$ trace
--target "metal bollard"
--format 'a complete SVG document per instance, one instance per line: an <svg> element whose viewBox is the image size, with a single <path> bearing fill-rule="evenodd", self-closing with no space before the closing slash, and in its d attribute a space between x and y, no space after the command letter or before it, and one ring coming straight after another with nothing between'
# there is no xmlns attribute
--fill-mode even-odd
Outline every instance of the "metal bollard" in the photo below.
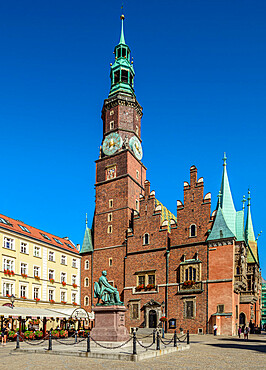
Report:
<svg viewBox="0 0 266 370"><path fill-rule="evenodd" d="M187 344L191 343L190 342L189 334L189 330L187 330Z"/></svg>
<svg viewBox="0 0 266 370"><path fill-rule="evenodd" d="M159 331L157 331L157 337L156 350L160 350L160 340Z"/></svg>
<svg viewBox="0 0 266 370"><path fill-rule="evenodd" d="M136 333L134 330L133 335L133 355L137 355L137 351L136 346L137 342L136 337Z"/></svg>
<svg viewBox="0 0 266 370"><path fill-rule="evenodd" d="M17 331L16 345L16 349L19 349L20 347L20 343L19 334Z"/></svg>
<svg viewBox="0 0 266 370"><path fill-rule="evenodd" d="M174 347L177 347L177 334L175 329L174 336Z"/></svg>
<svg viewBox="0 0 266 370"><path fill-rule="evenodd" d="M87 343L87 352L91 352L90 347L90 332L88 332Z"/></svg>
<svg viewBox="0 0 266 370"><path fill-rule="evenodd" d="M153 344L155 344L156 336L156 331L154 328L153 333Z"/></svg>
<svg viewBox="0 0 266 370"><path fill-rule="evenodd" d="M48 350L52 350L52 338L51 329L49 332L49 339Z"/></svg>
<svg viewBox="0 0 266 370"><path fill-rule="evenodd" d="M76 329L75 334L75 344L77 344L77 333L78 333Z"/></svg>

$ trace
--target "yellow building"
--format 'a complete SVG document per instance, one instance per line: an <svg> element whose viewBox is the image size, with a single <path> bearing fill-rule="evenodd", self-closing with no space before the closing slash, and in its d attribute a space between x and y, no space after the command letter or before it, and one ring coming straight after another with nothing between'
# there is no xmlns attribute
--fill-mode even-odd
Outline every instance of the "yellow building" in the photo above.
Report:
<svg viewBox="0 0 266 370"><path fill-rule="evenodd" d="M19 220L15 220L0 214L0 251L1 255L0 264L0 306L10 306L11 302L10 296L15 296L14 303L15 308L20 307L32 308L34 312L34 316L38 316L38 309L46 309L63 311L67 308L73 308L73 310L80 305L80 262L81 258L79 254L78 245L76 245L67 238L61 238L28 225Z"/></svg>

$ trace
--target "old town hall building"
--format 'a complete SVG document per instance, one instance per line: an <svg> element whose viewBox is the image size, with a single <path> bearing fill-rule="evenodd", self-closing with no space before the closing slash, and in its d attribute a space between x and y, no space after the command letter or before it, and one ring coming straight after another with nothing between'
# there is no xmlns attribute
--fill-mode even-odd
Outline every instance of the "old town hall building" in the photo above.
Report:
<svg viewBox="0 0 266 370"><path fill-rule="evenodd" d="M124 16L121 16L122 24L120 41L114 50L115 60L111 67L111 89L108 97L104 102L102 110L103 130L103 139L99 157L96 161L96 197L95 210L92 228L86 227L81 253L81 303L86 310L91 311L96 301L93 297L93 282L99 279L102 270L106 270L109 282L115 284L120 292L121 298L127 308L126 323L127 328L153 328L159 325L161 316L166 317L165 329L170 331L176 328L188 329L193 333L205 333L212 332L214 324L218 325L218 334L235 334L239 325L247 324L260 325L260 300L261 280L257 244L254 234L251 216L250 192L247 201L246 221L245 216L244 201L240 211L235 210L228 179L226 157L224 157L222 180L216 210L211 213L211 193L205 192L203 178L198 176L197 169L194 165L190 167L190 181L184 183L184 201L177 201L177 215L172 214L156 197L155 191L151 190L150 183L146 178L146 168L142 162L142 149L141 130L142 108L135 97L133 63L130 58L130 50L125 41L123 27Z"/></svg>

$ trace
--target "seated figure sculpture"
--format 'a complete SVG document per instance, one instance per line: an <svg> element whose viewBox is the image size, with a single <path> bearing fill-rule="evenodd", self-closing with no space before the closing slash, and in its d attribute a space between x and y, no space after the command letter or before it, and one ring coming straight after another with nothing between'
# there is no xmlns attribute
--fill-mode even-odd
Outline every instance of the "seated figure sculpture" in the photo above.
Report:
<svg viewBox="0 0 266 370"><path fill-rule="evenodd" d="M107 277L107 273L106 271L102 271L102 275L99 279L99 281L94 283L94 298L98 298L97 306L98 305L123 305L123 302L120 301L119 293L117 289L110 284L109 284L106 275ZM101 299L103 303L99 303Z"/></svg>

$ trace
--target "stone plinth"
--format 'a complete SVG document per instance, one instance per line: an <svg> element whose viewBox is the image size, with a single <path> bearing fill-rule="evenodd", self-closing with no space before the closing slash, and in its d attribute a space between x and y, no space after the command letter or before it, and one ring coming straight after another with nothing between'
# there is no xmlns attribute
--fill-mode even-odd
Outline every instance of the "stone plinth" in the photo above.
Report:
<svg viewBox="0 0 266 370"><path fill-rule="evenodd" d="M127 330L125 326L125 313L127 309L123 306L97 306L93 308L95 315L95 326L91 332L91 336L94 340L99 341L123 342L129 339L129 335Z"/></svg>

